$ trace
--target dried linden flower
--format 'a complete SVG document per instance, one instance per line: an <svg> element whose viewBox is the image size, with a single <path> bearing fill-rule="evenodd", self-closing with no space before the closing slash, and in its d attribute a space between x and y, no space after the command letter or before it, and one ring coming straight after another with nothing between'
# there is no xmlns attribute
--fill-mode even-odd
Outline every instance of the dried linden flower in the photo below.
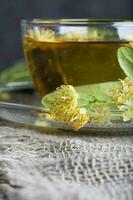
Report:
<svg viewBox="0 0 133 200"><path fill-rule="evenodd" d="M28 37L30 37L38 41L42 41L53 42L56 40L55 31L54 31L50 29L40 29L36 27L35 27L33 31L32 29L28 31Z"/></svg>
<svg viewBox="0 0 133 200"><path fill-rule="evenodd" d="M68 33L61 36L61 40L64 41L83 41L88 40L87 36L86 36L81 33L76 32L72 33Z"/></svg>
<svg viewBox="0 0 133 200"><path fill-rule="evenodd" d="M77 32L72 33L68 33L60 35L60 37L58 37L55 32L56 31L54 31L51 29L40 29L37 27L35 27L32 31L32 29L28 31L28 37L32 38L38 41L54 42L61 41L59 42L66 41L85 41L83 40L87 39L85 35L81 33Z"/></svg>
<svg viewBox="0 0 133 200"><path fill-rule="evenodd" d="M28 34L27 36L39 41L54 42L74 41L79 41L81 42L86 41L101 40L101 41L106 39L112 37L112 35L117 38L117 34L113 31L106 31L102 28L97 28L89 27L91 28L83 27L63 27L63 33L60 29L57 35L55 31L49 28L40 28L36 26L34 29L29 30Z"/></svg>
<svg viewBox="0 0 133 200"><path fill-rule="evenodd" d="M111 91L111 95L115 101L117 106L119 110L123 111L123 119L124 121L128 121L132 119L133 119L133 79L131 79L127 77L123 80L120 80L121 85L120 86L120 87L115 88Z"/></svg>
<svg viewBox="0 0 133 200"><path fill-rule="evenodd" d="M95 103L92 109L92 114L90 118L90 121L94 123L107 123L111 121L111 115L109 107L106 106L101 103Z"/></svg>
<svg viewBox="0 0 133 200"><path fill-rule="evenodd" d="M132 80L127 77L123 80L120 80L121 85L119 86L121 87L114 88L111 92L112 97L113 97L117 104L118 105L122 104L126 105L133 104L133 80Z"/></svg>
<svg viewBox="0 0 133 200"><path fill-rule="evenodd" d="M89 117L87 114L85 108L84 110L78 106L77 95L77 94L73 86L69 85L63 85L59 87L58 87L55 92L55 97L52 105L50 109L50 113L49 118L51 118L58 121L63 122L72 126L74 130L77 130L82 127L88 122L89 118Z"/></svg>

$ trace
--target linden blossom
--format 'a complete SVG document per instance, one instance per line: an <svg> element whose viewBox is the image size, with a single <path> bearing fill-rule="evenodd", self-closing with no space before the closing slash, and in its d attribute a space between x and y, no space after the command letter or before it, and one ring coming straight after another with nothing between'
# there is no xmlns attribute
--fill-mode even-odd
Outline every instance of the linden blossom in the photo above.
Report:
<svg viewBox="0 0 133 200"><path fill-rule="evenodd" d="M28 37L29 37L38 41L53 42L70 41L68 40L75 41L83 41L87 39L84 34L76 32L70 33L66 33L65 35L65 33L61 35L56 35L55 31L54 31L50 29L44 29L44 28L39 30L38 28L34 28L34 30L29 30L27 36Z"/></svg>
<svg viewBox="0 0 133 200"><path fill-rule="evenodd" d="M133 119L133 80L132 80L127 77L123 80L120 80L120 85L121 83L120 87L114 88L111 92L111 94L114 99L119 110L123 111L123 119L124 121L128 121L132 119Z"/></svg>
<svg viewBox="0 0 133 200"><path fill-rule="evenodd" d="M58 121L63 122L70 125L76 130L77 130L85 125L89 119L89 117L86 112L86 110L83 111L78 105L77 95L75 90L73 86L69 85L65 86L66 85L63 85L56 89L54 99L50 109L50 113L49 118L51 118Z"/></svg>
<svg viewBox="0 0 133 200"><path fill-rule="evenodd" d="M27 37L33 38L34 39L38 41L55 41L56 40L55 31L54 31L50 29L38 29L36 26L33 31L32 29L28 31Z"/></svg>
<svg viewBox="0 0 133 200"><path fill-rule="evenodd" d="M113 31L104 31L103 29L97 28L92 28L92 27L88 29L87 27L76 27L76 29L73 27L60 27L59 32L56 33L55 31L49 28L42 28L34 27L34 29L30 29L28 32L27 37L29 37L38 41L53 42L73 41L102 41L107 38L111 37L110 33L111 34L113 34L115 38L117 37L117 33Z"/></svg>

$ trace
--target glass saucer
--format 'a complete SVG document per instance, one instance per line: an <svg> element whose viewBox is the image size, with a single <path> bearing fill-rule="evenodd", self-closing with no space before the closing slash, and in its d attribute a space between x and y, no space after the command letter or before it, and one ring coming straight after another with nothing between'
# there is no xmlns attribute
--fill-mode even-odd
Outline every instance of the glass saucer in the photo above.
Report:
<svg viewBox="0 0 133 200"><path fill-rule="evenodd" d="M47 117L48 113L48 110L41 105L41 99L37 93L33 91L22 92L16 91L18 92L6 93L2 96L4 97L1 96L0 103L0 118L6 120L20 124L29 125L33 127L41 127L41 129L49 128L56 129L62 129L66 131L73 131L71 127L65 124L57 122L53 120L49 120ZM124 122L120 120L118 120L111 123L105 124L94 124L87 123L84 127L77 131L77 133L84 132L94 132L98 133L105 132L110 133L108 132L114 133L112 132L127 133L133 133L133 122Z"/></svg>

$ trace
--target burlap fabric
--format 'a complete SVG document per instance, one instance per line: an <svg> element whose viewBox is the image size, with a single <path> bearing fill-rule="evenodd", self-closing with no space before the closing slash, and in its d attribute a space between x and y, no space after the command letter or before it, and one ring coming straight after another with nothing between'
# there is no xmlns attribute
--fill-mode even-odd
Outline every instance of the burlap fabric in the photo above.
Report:
<svg viewBox="0 0 133 200"><path fill-rule="evenodd" d="M124 135L119 133L111 134L113 133L103 134L85 134L71 133L56 131L43 131L27 128L9 125L6 123L2 123L0 129L0 199L11 200L92 200L133 200L133 134L127 134Z"/></svg>

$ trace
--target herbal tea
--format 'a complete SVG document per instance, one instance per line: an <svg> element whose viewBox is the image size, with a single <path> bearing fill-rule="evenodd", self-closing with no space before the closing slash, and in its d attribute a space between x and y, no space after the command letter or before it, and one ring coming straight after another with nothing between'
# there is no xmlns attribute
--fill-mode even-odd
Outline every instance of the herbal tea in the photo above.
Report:
<svg viewBox="0 0 133 200"><path fill-rule="evenodd" d="M118 48L122 46L124 43L104 42L61 42L57 43L53 42L44 42L36 41L32 39L28 38L24 38L24 48L25 52L30 68L34 81L39 91L43 95L52 91L58 86L65 84L70 84L76 86L94 83L110 81L117 80L124 77L124 73L119 66L117 58L117 52Z"/></svg>

